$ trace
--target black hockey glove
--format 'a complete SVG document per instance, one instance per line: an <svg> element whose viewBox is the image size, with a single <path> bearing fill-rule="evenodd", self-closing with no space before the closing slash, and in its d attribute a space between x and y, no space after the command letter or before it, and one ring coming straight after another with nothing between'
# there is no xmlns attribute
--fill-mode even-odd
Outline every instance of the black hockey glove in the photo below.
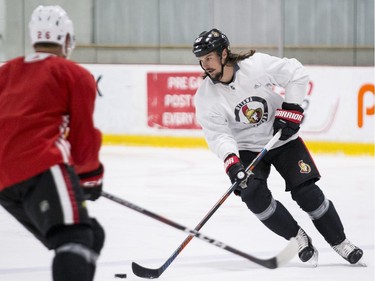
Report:
<svg viewBox="0 0 375 281"><path fill-rule="evenodd" d="M85 200L89 200L94 201L98 199L100 197L102 189L103 181L104 169L102 164L100 164L100 166L96 169L92 171L78 175L80 180L80 183L84 193L84 196Z"/></svg>
<svg viewBox="0 0 375 281"><path fill-rule="evenodd" d="M282 132L279 140L286 140L298 132L300 128L300 124L302 121L304 115L303 114L304 110L297 104L283 102L282 109L277 109L275 114L275 118L273 126L274 131L273 134L274 136L281 128Z"/></svg>
<svg viewBox="0 0 375 281"><path fill-rule="evenodd" d="M229 155L228 155L224 162L224 166L225 170L229 177L232 183L233 183L237 181L243 182L242 181L246 180L246 174L245 169L239 158L235 154L231 154Z"/></svg>

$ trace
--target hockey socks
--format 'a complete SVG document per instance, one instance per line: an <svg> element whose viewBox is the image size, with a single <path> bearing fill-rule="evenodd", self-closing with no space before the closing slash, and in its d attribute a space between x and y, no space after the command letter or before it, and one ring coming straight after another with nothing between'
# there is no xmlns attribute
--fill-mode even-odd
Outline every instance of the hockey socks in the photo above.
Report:
<svg viewBox="0 0 375 281"><path fill-rule="evenodd" d="M63 245L56 250L56 254L54 258L52 267L53 273L53 281L63 281L67 280L72 281L92 281L94 276L96 260L97 260L97 254L90 249L81 244L73 243L69 243Z"/></svg>

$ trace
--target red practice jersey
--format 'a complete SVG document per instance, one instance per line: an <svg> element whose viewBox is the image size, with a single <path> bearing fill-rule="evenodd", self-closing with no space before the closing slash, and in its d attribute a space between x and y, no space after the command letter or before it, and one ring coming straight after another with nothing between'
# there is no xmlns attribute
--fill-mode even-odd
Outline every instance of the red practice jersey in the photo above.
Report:
<svg viewBox="0 0 375 281"><path fill-rule="evenodd" d="M72 61L49 54L43 53L36 53L25 57L20 57L12 60L0 67L0 190L30 178L48 169L55 164L64 163L74 165L77 173L89 172L99 167L98 155L101 144L101 132L94 127L93 114L96 95L96 84L93 76L85 69Z"/></svg>

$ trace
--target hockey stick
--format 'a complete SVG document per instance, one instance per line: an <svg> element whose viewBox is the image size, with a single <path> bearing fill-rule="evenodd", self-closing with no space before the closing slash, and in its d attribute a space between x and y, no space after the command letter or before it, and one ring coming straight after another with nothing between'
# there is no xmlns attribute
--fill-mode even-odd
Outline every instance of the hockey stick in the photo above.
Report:
<svg viewBox="0 0 375 281"><path fill-rule="evenodd" d="M169 266L176 258L179 254L187 245L192 239L195 235L189 235L180 245L166 261L162 266L156 269L152 269L146 268L134 262L132 264L133 273L140 277L154 278L158 278ZM197 225L194 230L198 232L224 202L234 190L238 187L239 183L235 181L225 193L206 215ZM269 150L270 150L279 138L281 134L281 130L279 130L274 136L266 145L257 156L250 164L246 170L246 174L250 175L255 167Z"/></svg>
<svg viewBox="0 0 375 281"><path fill-rule="evenodd" d="M196 230L189 229L189 228L152 212L145 209L109 193L102 191L101 195L106 198L117 203L127 207L142 214L146 215L154 219L171 226L184 232L189 233L189 236L196 237L201 240L216 246L232 253L240 256L257 264L270 269L274 269L287 262L294 257L298 249L298 245L296 240L292 238L286 247L277 255L268 259L261 259L248 254L229 246L218 240L209 237L204 235ZM161 274L158 269L148 269L142 270L143 267L140 267L134 271L134 262L133 265L133 270L136 275L140 277L153 279L154 278L158 278Z"/></svg>

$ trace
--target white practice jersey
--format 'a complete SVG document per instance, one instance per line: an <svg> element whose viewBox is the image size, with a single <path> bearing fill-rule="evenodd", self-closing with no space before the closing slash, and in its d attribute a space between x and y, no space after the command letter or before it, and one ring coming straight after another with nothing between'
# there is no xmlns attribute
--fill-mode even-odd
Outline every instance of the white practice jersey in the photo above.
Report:
<svg viewBox="0 0 375 281"><path fill-rule="evenodd" d="M309 78L304 67L295 59L280 58L260 53L256 53L249 58L239 62L235 67L234 80L229 84L215 83L208 77L204 79L195 96L195 103L197 120L202 127L205 137L210 149L223 161L230 152L239 155L238 150L247 150L258 152L266 145L273 135L273 124L276 109L281 107L283 101L301 105L304 99ZM273 146L275 148L297 138L298 133L285 141L279 141ZM275 86L281 87L285 89L284 97L274 91Z"/></svg>

